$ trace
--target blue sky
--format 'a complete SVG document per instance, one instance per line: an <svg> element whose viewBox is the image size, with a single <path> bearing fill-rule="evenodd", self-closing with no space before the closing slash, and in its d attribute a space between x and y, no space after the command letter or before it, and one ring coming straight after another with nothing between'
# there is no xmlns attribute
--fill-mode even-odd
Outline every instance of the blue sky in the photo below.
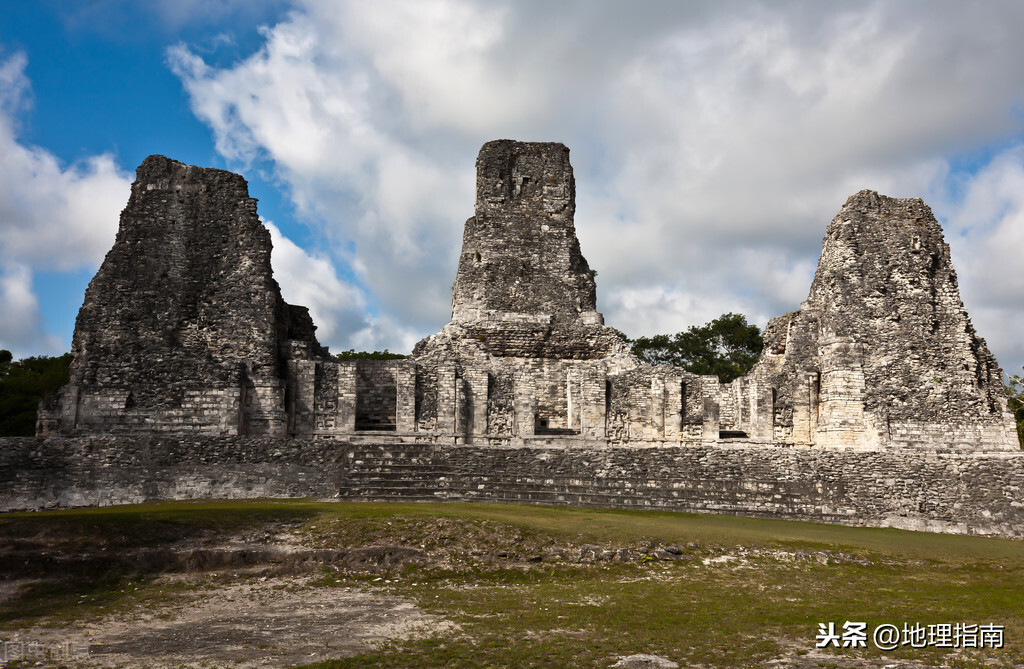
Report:
<svg viewBox="0 0 1024 669"><path fill-rule="evenodd" d="M472 214L474 158L481 143L498 137L567 143L577 178L577 228L585 256L599 272L598 297L607 322L632 335L673 332L735 310L760 323L797 307L807 293L826 225L848 196L863 188L927 201L944 226L969 314L1007 372L1024 365L1024 275L1019 262L1024 238L1024 46L1017 33L1024 11L1018 2L884 2L483 2L452 0L357 2L330 0L10 2L0 4L0 310L0 345L20 356L66 352L85 287L109 248L137 165L149 154L243 173L275 240L274 271L287 300L311 307L322 340L333 348L405 350L446 323L463 221Z"/></svg>

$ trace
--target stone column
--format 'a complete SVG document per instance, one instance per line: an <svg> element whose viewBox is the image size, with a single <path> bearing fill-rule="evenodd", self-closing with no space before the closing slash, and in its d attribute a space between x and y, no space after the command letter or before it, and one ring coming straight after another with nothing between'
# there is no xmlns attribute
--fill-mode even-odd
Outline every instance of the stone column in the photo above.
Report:
<svg viewBox="0 0 1024 669"><path fill-rule="evenodd" d="M582 376L581 371L576 367L570 366L566 372L566 384L567 428L574 430L581 431L582 418L580 414L582 394Z"/></svg>
<svg viewBox="0 0 1024 669"><path fill-rule="evenodd" d="M73 434L77 425L80 389L77 385L69 384L63 387L60 410L60 433L66 435Z"/></svg>
<svg viewBox="0 0 1024 669"><path fill-rule="evenodd" d="M451 365L440 365L437 370L438 383L437 390L437 432L444 436L451 436L455 434L456 420L456 380L455 367Z"/></svg>
<svg viewBox="0 0 1024 669"><path fill-rule="evenodd" d="M599 439L606 439L606 373L602 370L595 370L582 375L581 384L580 414L581 418L581 435L588 438Z"/></svg>
<svg viewBox="0 0 1024 669"><path fill-rule="evenodd" d="M487 415L489 384L488 372L484 369L473 368L465 370L464 377L466 384L466 398L468 402L467 413L468 421L465 432L467 439L467 443L471 443L474 436L485 436L487 431Z"/></svg>
<svg viewBox="0 0 1024 669"><path fill-rule="evenodd" d="M408 433L416 431L415 409L416 399L415 395L416 387L416 371L415 364L410 362L399 362L394 365L393 372L396 385L396 433Z"/></svg>
<svg viewBox="0 0 1024 669"><path fill-rule="evenodd" d="M662 376L652 376L647 400L649 408L648 415L648 424L646 432L646 438L651 441L662 441L665 437L665 382Z"/></svg>
<svg viewBox="0 0 1024 669"><path fill-rule="evenodd" d="M721 393L719 380L717 376L701 376L702 420L702 440L718 442L720 428L719 409Z"/></svg>
<svg viewBox="0 0 1024 669"><path fill-rule="evenodd" d="M682 434L683 408L683 383L680 379L672 377L665 381L664 404L665 408L664 415L664 440L677 442L681 440Z"/></svg>
<svg viewBox="0 0 1024 669"><path fill-rule="evenodd" d="M756 439L770 441L774 438L774 409L773 392L770 385L760 382L756 382L751 385L750 398L752 406L751 417L751 431L750 436Z"/></svg>
<svg viewBox="0 0 1024 669"><path fill-rule="evenodd" d="M293 360L288 361L290 371L289 389L291 400L287 408L289 415L290 431L293 436L300 437L308 437L312 435L314 428L316 362L307 360Z"/></svg>
<svg viewBox="0 0 1024 669"><path fill-rule="evenodd" d="M515 428L517 436L522 437L534 436L535 431L536 392L533 380L528 374L516 373L514 381Z"/></svg>

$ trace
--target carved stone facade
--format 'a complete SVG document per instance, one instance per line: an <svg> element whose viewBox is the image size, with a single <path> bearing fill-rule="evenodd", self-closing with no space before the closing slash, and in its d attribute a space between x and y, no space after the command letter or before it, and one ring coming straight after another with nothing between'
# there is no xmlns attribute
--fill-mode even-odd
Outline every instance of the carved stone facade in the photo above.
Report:
<svg viewBox="0 0 1024 669"><path fill-rule="evenodd" d="M953 447L979 451L1016 450L1015 431L1001 389L1001 372L965 313L940 227L921 200L895 200L866 190L852 197L828 227L817 273L801 310L769 322L762 359L750 374L731 383L637 360L597 311L594 274L581 252L574 226L575 184L566 146L501 140L485 144L478 157L475 215L467 221L453 294L452 322L417 344L410 360L336 362L318 345L307 310L284 303L270 272L270 243L242 177L150 156L141 166L113 248L90 286L76 325L71 383L40 406L40 435L148 434L155 433L263 434L298 438L530 446L767 444L850 449Z"/></svg>

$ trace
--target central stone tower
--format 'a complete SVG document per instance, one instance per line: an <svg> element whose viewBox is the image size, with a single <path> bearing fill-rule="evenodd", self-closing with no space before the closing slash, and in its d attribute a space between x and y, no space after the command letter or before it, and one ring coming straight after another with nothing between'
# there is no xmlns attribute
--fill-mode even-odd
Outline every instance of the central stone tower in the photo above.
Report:
<svg viewBox="0 0 1024 669"><path fill-rule="evenodd" d="M462 251L453 288L452 320L440 332L418 343L412 352L417 361L455 379L454 405L468 408L456 418L456 425L466 424L465 432L528 435L536 433L585 433L603 425L603 415L586 420L581 413L581 399L573 403L571 388L587 387L587 398L604 410L605 372L633 368L638 362L615 331L605 325L596 308L595 275L582 255L574 226L575 184L566 145L498 140L485 144L478 154L475 215L465 223ZM581 379L585 368L601 378L585 385ZM447 388L448 382L438 381L438 388Z"/></svg>
<svg viewBox="0 0 1024 669"><path fill-rule="evenodd" d="M478 154L475 215L465 223L462 251L454 285L451 323L440 334L421 342L413 353L419 357L440 346L449 347L451 338L476 342L487 356L562 359L599 359L623 348L621 341L596 310L595 275L582 255L574 226L575 185L568 147L561 144L499 140L486 143Z"/></svg>

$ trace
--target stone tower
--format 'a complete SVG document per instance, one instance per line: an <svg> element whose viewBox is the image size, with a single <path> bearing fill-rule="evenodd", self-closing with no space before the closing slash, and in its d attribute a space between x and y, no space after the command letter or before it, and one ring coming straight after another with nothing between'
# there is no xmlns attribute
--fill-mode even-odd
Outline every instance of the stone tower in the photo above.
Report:
<svg viewBox="0 0 1024 669"><path fill-rule="evenodd" d="M442 334L420 342L413 354L424 355L450 337L478 342L488 355L501 357L598 359L621 349L622 343L611 328L604 327L602 315L596 311L596 287L593 273L581 252L574 225L575 185L568 147L561 144L495 140L484 145L478 154L475 215L465 223L462 249L453 290L452 320Z"/></svg>
<svg viewBox="0 0 1024 669"><path fill-rule="evenodd" d="M604 430L605 373L612 369L630 369L639 363L597 310L594 274L582 254L574 226L575 186L568 148L558 143L533 143L499 140L486 143L478 154L475 213L465 224L462 250L453 290L452 320L440 332L419 342L413 350L414 359L455 376L453 403L468 410L455 421L468 433L480 435L489 430L523 436L553 431L581 432ZM581 418L581 404L600 406L601 417ZM585 387L587 400L570 399Z"/></svg>
<svg viewBox="0 0 1024 669"><path fill-rule="evenodd" d="M787 431L786 440L823 446L871 447L888 444L983 446L987 448L1014 448L1015 441L1002 387L1002 373L984 341L976 334L959 295L957 280L940 225L921 199L895 199L865 190L851 196L828 226L817 270L807 299L798 311L772 320L765 332L765 354L752 376L767 375L776 391L777 424Z"/></svg>
<svg viewBox="0 0 1024 669"><path fill-rule="evenodd" d="M286 304L272 275L270 234L257 217L256 200L249 197L245 179L231 172L188 166L161 156L149 156L139 167L127 206L122 213L116 240L89 287L76 321L69 384L41 412L40 431L66 434L145 431L189 431L222 433L285 434L285 367L290 357L321 357L324 353L314 335L315 328L306 309Z"/></svg>

